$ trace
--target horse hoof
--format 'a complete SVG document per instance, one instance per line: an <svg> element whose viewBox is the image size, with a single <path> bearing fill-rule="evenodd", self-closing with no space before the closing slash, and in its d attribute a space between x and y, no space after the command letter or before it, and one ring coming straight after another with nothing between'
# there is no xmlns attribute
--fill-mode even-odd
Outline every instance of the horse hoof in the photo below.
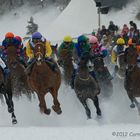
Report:
<svg viewBox="0 0 140 140"><path fill-rule="evenodd" d="M51 113L51 109L47 109L43 112L48 115Z"/></svg>
<svg viewBox="0 0 140 140"><path fill-rule="evenodd" d="M60 108L56 113L59 115L63 112L62 111Z"/></svg>
<svg viewBox="0 0 140 140"><path fill-rule="evenodd" d="M62 112L61 108L57 108L57 107L53 105L52 108L57 114L61 114Z"/></svg>
<svg viewBox="0 0 140 140"><path fill-rule="evenodd" d="M12 124L17 124L17 120L15 119L13 119L12 122Z"/></svg>
<svg viewBox="0 0 140 140"><path fill-rule="evenodd" d="M91 116L87 116L87 119L91 119Z"/></svg>
<svg viewBox="0 0 140 140"><path fill-rule="evenodd" d="M100 110L99 112L98 110L97 115L100 116L102 115Z"/></svg>
<svg viewBox="0 0 140 140"><path fill-rule="evenodd" d="M130 107L131 108L135 108L135 104L131 104Z"/></svg>
<svg viewBox="0 0 140 140"><path fill-rule="evenodd" d="M8 107L8 112L10 113L14 112L14 110L11 106L9 109Z"/></svg>

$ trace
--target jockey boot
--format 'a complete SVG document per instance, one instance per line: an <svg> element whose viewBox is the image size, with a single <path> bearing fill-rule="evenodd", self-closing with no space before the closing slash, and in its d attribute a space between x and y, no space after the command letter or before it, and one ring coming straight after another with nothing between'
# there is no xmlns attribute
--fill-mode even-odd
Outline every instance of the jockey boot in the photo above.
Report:
<svg viewBox="0 0 140 140"><path fill-rule="evenodd" d="M20 60L20 63L26 68L27 67L26 63L22 60Z"/></svg>
<svg viewBox="0 0 140 140"><path fill-rule="evenodd" d="M51 59L48 60L48 59L45 60L46 63L53 71L57 71L58 69L58 67L56 63Z"/></svg>
<svg viewBox="0 0 140 140"><path fill-rule="evenodd" d="M25 74L30 75L31 73L31 71L35 62L34 60L33 62L29 63L30 64L26 67L25 72Z"/></svg>
<svg viewBox="0 0 140 140"><path fill-rule="evenodd" d="M105 76L108 80L112 80L113 78L109 71L108 70L106 66L105 72L104 70Z"/></svg>
<svg viewBox="0 0 140 140"><path fill-rule="evenodd" d="M118 67L119 66L115 65L114 70L112 76L112 78L115 78L116 76L117 71L118 73Z"/></svg>
<svg viewBox="0 0 140 140"><path fill-rule="evenodd" d="M4 80L5 82L10 73L10 71L6 66L3 70L4 76Z"/></svg>

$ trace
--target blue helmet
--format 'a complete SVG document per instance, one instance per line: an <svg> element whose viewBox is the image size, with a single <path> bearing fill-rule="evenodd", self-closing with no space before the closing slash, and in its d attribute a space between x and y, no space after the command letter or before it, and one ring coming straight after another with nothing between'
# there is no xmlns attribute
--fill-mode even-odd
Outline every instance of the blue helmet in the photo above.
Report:
<svg viewBox="0 0 140 140"><path fill-rule="evenodd" d="M32 39L41 39L42 37L42 35L38 32L34 32L32 35Z"/></svg>

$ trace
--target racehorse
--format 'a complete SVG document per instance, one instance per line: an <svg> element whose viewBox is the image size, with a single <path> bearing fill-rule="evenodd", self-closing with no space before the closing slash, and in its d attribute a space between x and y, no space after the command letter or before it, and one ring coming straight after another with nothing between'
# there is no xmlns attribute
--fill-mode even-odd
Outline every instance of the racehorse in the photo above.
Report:
<svg viewBox="0 0 140 140"><path fill-rule="evenodd" d="M17 122L16 117L14 111L14 104L12 98L12 94L13 96L11 85L11 81L8 75L5 79L2 71L2 69L0 69L0 94L4 96L8 109L8 112L11 113L12 123L12 124L16 124Z"/></svg>
<svg viewBox="0 0 140 140"><path fill-rule="evenodd" d="M24 71L25 69L23 63L22 65L19 59L19 58L16 53L17 53L17 48L14 46L9 46L9 48L8 46L6 50L7 56L7 63L9 70L10 68L10 73L12 89L15 96L16 95L18 98L20 94L21 96L21 93L24 93L30 100L31 96L31 91L28 85L27 81L27 77Z"/></svg>
<svg viewBox="0 0 140 140"><path fill-rule="evenodd" d="M73 69L72 58L72 54L69 53L67 49L62 49L60 53L60 60L59 60L61 64L60 65L62 64L62 66L64 70L64 78L65 84L69 85L71 80L71 77Z"/></svg>
<svg viewBox="0 0 140 140"><path fill-rule="evenodd" d="M111 81L108 68L104 65L104 61L102 57L98 56L93 59L94 67L95 74L98 82L101 88L101 92L103 96L108 97L111 95L112 95L113 91L113 85Z"/></svg>
<svg viewBox="0 0 140 140"><path fill-rule="evenodd" d="M52 107L54 111L58 114L61 114L62 110L61 112L60 104L57 98L58 98L58 91L60 87L61 81L61 76L60 71L57 66L57 70L53 71L46 62L45 57L45 51L46 53L45 47L43 43L37 43L34 48L34 53L35 59L33 62L33 64L30 75L28 75L28 80L29 86L30 86L32 90L36 92L39 100L39 103L40 111L44 113L49 115L51 111L49 108L47 108L45 100L45 95L49 92L50 92L53 98L53 102L54 104Z"/></svg>
<svg viewBox="0 0 140 140"><path fill-rule="evenodd" d="M132 108L136 107L134 106L136 105L138 109L139 114L140 116L140 104L137 100L136 97L140 97L140 88L139 84L140 78L140 69L137 64L137 60L138 54L136 48L132 46L133 47L129 47L126 51L126 61L127 65L126 74L124 85L125 88L127 92L128 96L132 103L130 106Z"/></svg>
<svg viewBox="0 0 140 140"><path fill-rule="evenodd" d="M96 112L98 116L101 116L101 111L99 107L98 97L96 96L100 93L100 89L97 83L93 77L89 74L89 69L91 69L92 65L93 67L89 54L84 53L86 54L81 58L79 65L78 71L75 78L74 85L74 89L77 96L80 101L85 109L86 113L86 114L89 120L91 117L91 112L87 104L87 100L88 98L92 100L96 108Z"/></svg>

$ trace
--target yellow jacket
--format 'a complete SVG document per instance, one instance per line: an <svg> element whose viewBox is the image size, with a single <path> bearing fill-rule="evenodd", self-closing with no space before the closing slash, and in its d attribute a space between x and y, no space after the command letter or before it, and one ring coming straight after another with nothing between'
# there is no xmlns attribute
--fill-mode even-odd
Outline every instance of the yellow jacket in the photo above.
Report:
<svg viewBox="0 0 140 140"><path fill-rule="evenodd" d="M115 51L113 50L112 49L111 57L111 61L114 65L116 61L117 60L117 56Z"/></svg>
<svg viewBox="0 0 140 140"><path fill-rule="evenodd" d="M30 45L31 43L28 41L26 45L26 53L27 57L32 58L34 58L34 53L31 46ZM52 54L52 49L49 42L47 41L45 41L46 52L45 56L46 58L51 56ZM32 42L33 46L34 44Z"/></svg>

